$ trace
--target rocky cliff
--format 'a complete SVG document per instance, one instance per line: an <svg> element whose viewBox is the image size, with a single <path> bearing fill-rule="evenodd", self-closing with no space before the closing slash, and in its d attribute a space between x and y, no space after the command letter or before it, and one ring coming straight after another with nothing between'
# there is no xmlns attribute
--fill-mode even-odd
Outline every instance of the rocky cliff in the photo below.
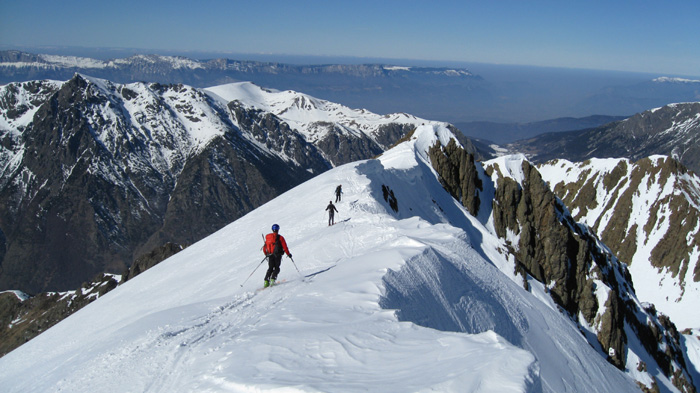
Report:
<svg viewBox="0 0 700 393"><path fill-rule="evenodd" d="M699 324L700 320L696 314L686 312L690 308L694 308L697 297L700 293L700 228L696 227L700 216L698 202L700 198L700 178L673 159L665 156L652 156L635 162L625 159L594 159L579 163L574 163L564 160L556 160L537 166L545 180L570 211L575 220L588 226L622 262L628 264L633 277L645 277L645 285L638 285L636 291L641 300L655 304L657 309L668 315L683 328L691 328Z"/></svg>

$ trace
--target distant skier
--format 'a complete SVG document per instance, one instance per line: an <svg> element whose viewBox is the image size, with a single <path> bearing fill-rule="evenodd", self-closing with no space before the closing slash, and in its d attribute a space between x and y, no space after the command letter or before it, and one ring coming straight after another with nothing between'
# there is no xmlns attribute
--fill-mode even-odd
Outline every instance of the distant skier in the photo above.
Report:
<svg viewBox="0 0 700 393"><path fill-rule="evenodd" d="M335 190L336 199L335 202L338 203L341 199L342 189L342 185L338 185L336 189Z"/></svg>
<svg viewBox="0 0 700 393"><path fill-rule="evenodd" d="M328 211L329 217L329 223L328 225L330 226L334 224L334 216L335 212L339 212L338 211L335 206L334 206L332 201L329 201L329 204L325 210Z"/></svg>
<svg viewBox="0 0 700 393"><path fill-rule="evenodd" d="M265 238L265 243L263 247L263 251L268 259L268 269L264 279L264 288L274 284L280 271L281 260L285 252L290 259L292 256L288 249L285 239L278 233L280 228L278 224L274 224L272 227L272 233L267 234Z"/></svg>

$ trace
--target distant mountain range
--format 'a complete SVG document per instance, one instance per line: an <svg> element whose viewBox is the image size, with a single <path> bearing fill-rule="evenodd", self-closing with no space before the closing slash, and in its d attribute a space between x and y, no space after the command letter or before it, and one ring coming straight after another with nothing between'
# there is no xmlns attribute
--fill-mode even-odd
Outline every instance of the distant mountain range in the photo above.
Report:
<svg viewBox="0 0 700 393"><path fill-rule="evenodd" d="M66 56L38 55L15 51L0 51L0 83L4 83L42 79L65 80L72 78L75 73L82 73L120 83L129 83L143 81L163 83L180 83L196 87L207 87L242 81L251 81L260 86L282 90L303 91L308 94L355 108L366 108L378 113L406 112L413 113L425 113L425 111L410 111L421 106L437 111L453 105L454 93L461 97L479 95L482 78L465 69L458 68L418 67L408 67L380 64L366 64L348 65L338 64L316 65L300 65L226 59L222 58L202 61L183 57L152 55L138 55L123 59L103 60ZM448 95L443 95L449 90L454 91Z"/></svg>
<svg viewBox="0 0 700 393"><path fill-rule="evenodd" d="M568 117L528 123L506 123L484 122L457 122L453 124L464 133L467 137L479 139L486 143L492 142L499 144L506 144L522 139L531 138L544 133L549 133L587 129L605 125L617 121L622 120L627 117L621 116L611 116L596 115L580 118L576 118Z"/></svg>
<svg viewBox="0 0 700 393"><path fill-rule="evenodd" d="M572 161L583 161L593 158L627 158L634 161L653 155L666 155L672 157L696 173L700 173L700 102L672 104L637 114L624 120L585 130L557 133L547 133L506 145L510 151L524 153L535 162L543 162L558 158L562 158Z"/></svg>
<svg viewBox="0 0 700 393"><path fill-rule="evenodd" d="M250 81L262 87L298 91L353 108L364 108L379 114L405 112L427 119L459 123L481 122L463 129L467 135L502 143L533 136L530 132L565 131L602 125L589 123L598 116L627 116L671 103L699 101L700 81L647 75L543 68L473 64L479 72L463 67L422 67L390 64L332 64L304 65L227 59L223 58L203 60L174 56L142 55L106 60L101 60L82 57L35 54L17 51L0 51L0 84L45 79L64 81L72 78L75 73L86 74L118 83L155 82L164 84L179 83L195 87L207 87L241 81ZM546 125L539 131L532 129L527 124L552 119L572 119L587 119L579 122L559 121L561 127L552 128L553 124ZM498 124L507 125L504 130Z"/></svg>

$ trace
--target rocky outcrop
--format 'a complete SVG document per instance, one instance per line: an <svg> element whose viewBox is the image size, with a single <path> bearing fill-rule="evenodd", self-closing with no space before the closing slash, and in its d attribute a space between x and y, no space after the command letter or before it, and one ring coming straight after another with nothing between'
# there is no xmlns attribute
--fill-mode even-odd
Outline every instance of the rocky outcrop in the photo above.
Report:
<svg viewBox="0 0 700 393"><path fill-rule="evenodd" d="M101 274L95 279L82 285L79 289L65 292L51 292L41 293L35 296L30 296L11 291L0 293L0 358L6 354L42 333L46 330L120 285L182 250L183 246L171 243L167 243L150 251L136 259L121 277L109 274Z"/></svg>
<svg viewBox="0 0 700 393"><path fill-rule="evenodd" d="M173 255L181 251L184 247L180 245L172 243L167 243L162 246L154 249L148 253L141 256L132 263L128 270L123 273L121 279L121 283L125 282L144 272L154 266Z"/></svg>
<svg viewBox="0 0 700 393"><path fill-rule="evenodd" d="M556 195L560 198L572 213L573 218L589 227L621 261L629 265L633 276L637 271L644 275L647 283L659 284L636 287L637 294L642 301L653 302L660 311L672 317L682 327L696 326L699 319L685 311L685 305L694 307L694 294L700 286L700 261L697 257L697 251L700 247L700 229L696 224L700 218L700 211L697 204L700 197L700 178L670 157L655 156L634 162L624 159L596 159L575 163L564 160L555 160L538 166Z"/></svg>
<svg viewBox="0 0 700 393"><path fill-rule="evenodd" d="M78 289L73 291L42 293L27 299L21 299L13 292L0 292L0 357L4 355L35 337L116 287L119 282L119 277L105 274L90 282L84 284Z"/></svg>
<svg viewBox="0 0 700 393"><path fill-rule="evenodd" d="M588 237L571 221L566 220L562 207L558 204L554 195L548 188L535 168L524 160L522 166L524 177L522 184L504 176L497 185L493 205L494 226L498 236L505 239L509 230L519 238L519 243L510 245L517 255L519 267L539 281L548 284L552 298L572 315L578 314L580 302L587 309L593 309L592 304L595 300L590 292L582 290L586 285L588 271L595 263L589 256L593 251ZM586 319L591 319L595 314L589 314Z"/></svg>
<svg viewBox="0 0 700 393"><path fill-rule="evenodd" d="M669 319L644 309L636 298L628 271L587 228L576 223L564 205L549 188L536 168L526 160L522 160L518 179L511 177L494 161L486 165L485 172L489 178L478 181L476 164L465 152L459 153L457 145L451 142L448 146L434 146L431 150L431 161L445 188L476 217L480 209L492 209L493 226L496 233L506 244L515 261L514 270L525 277L531 277L545 285L552 298L576 324L582 317L586 325L579 325L582 332L591 329L596 338L592 345L601 349L609 362L621 369L629 366L625 348L630 344L624 327L631 327L659 368L682 392L695 392L692 381L686 367L677 331ZM478 195L484 186L482 182L493 183L494 197L490 207L464 203L465 195Z"/></svg>
<svg viewBox="0 0 700 393"><path fill-rule="evenodd" d="M473 154L469 153L457 144L454 139L451 139L447 146L443 147L439 145L432 146L429 151L429 155L432 164L439 176L441 184L455 199L459 200L462 204L472 215L476 215L479 209L480 201L478 191L483 189L482 185L477 172Z"/></svg>

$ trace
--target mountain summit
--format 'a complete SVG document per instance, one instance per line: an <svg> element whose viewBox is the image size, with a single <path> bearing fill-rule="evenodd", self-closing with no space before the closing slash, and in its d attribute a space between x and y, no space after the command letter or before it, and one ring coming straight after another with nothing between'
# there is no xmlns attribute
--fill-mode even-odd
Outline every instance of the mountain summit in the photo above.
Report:
<svg viewBox="0 0 700 393"><path fill-rule="evenodd" d="M502 221L508 229L529 216L523 211L509 221L508 212L487 204L487 195L501 201L501 191L521 183L522 200L550 194L537 192L536 171L517 159L496 161L470 169L474 161L443 124L420 125L409 139L377 158L336 167L288 191L158 265L123 284L33 340L0 359L0 383L8 392L45 391L87 392L105 389L125 391L310 391L577 392L638 392L640 387L668 392L694 391L686 368L676 356L672 331L660 325L656 316L643 309L626 282L624 267L602 254L582 275L570 278L589 290L594 303L578 317L561 293L566 280L538 281L523 268L539 274L523 249L520 264L510 254L518 239L498 237ZM272 224L279 224L295 260L283 259L280 285L262 290L261 233L267 233ZM658 345L672 355L652 353L643 345L639 319L653 326L661 335ZM323 210L338 184L344 185L336 225L327 226ZM456 179L467 179L468 188L451 188L451 162L463 166ZM567 218L554 199L543 207L559 213L548 217L568 228ZM631 314L616 315L619 302L624 301ZM599 338L622 334L618 342ZM601 250L593 242L586 251ZM588 235L579 228L584 244ZM517 237L527 239L524 230ZM590 325L588 315L596 316Z"/></svg>

